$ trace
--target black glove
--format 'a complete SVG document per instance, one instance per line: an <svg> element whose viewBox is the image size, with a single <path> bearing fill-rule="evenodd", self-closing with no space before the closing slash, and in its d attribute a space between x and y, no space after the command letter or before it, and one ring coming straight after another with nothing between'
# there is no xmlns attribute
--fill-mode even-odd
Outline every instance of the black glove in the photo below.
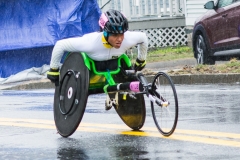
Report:
<svg viewBox="0 0 240 160"><path fill-rule="evenodd" d="M140 71L146 66L146 62L147 61L143 60L142 61L137 58L135 63L134 66L134 70L136 71Z"/></svg>
<svg viewBox="0 0 240 160"><path fill-rule="evenodd" d="M50 69L47 73L47 78L51 80L52 83L55 83L59 81L59 77L60 73L59 74L59 69L54 69L50 68Z"/></svg>

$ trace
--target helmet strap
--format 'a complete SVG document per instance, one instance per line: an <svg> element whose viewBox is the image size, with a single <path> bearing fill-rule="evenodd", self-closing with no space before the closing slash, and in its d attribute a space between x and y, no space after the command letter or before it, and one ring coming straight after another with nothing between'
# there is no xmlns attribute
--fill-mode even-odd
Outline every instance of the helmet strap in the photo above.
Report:
<svg viewBox="0 0 240 160"><path fill-rule="evenodd" d="M108 42L109 33L105 31L103 31L103 35L107 42Z"/></svg>
<svg viewBox="0 0 240 160"><path fill-rule="evenodd" d="M103 33L103 35L102 35L102 42L103 42L103 46L107 48L112 48L112 45L107 40L108 39L109 33L107 33L107 35L106 34L104 34L105 31ZM105 36L107 36L105 37Z"/></svg>

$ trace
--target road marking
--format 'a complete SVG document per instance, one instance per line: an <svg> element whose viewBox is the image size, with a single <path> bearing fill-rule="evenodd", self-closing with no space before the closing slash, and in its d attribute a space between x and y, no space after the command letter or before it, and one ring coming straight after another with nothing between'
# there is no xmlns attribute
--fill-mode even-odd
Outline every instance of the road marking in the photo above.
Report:
<svg viewBox="0 0 240 160"><path fill-rule="evenodd" d="M234 147L240 147L240 134L233 133L215 132L210 131L192 130L186 130L176 129L176 130L173 135L169 137L165 137L160 134L155 127L143 127L141 131L129 131L128 127L124 125L114 124L109 124L87 123L81 123L77 130L77 131L86 132L96 132L112 134L119 134L135 136L139 136L156 137L182 141L196 142L200 143L218 145ZM56 130L55 126L54 121L49 120L35 119L16 119L4 118L0 118L0 125L2 126L23 127L32 128L47 129L51 129Z"/></svg>

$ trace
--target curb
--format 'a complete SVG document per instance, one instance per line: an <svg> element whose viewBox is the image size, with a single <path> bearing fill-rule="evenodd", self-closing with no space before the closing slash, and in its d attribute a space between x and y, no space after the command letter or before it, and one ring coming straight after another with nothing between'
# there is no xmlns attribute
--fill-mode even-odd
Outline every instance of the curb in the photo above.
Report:
<svg viewBox="0 0 240 160"><path fill-rule="evenodd" d="M176 84L184 84L188 85L193 84L211 84L228 83L240 83L240 74L207 74L205 75L170 75L175 85ZM147 79L150 83L152 81L154 76L151 76L147 77Z"/></svg>
<svg viewBox="0 0 240 160"><path fill-rule="evenodd" d="M46 89L55 88L55 85L52 83L47 79L46 80L32 81L24 82L21 84L13 84L10 86L2 87L4 88L0 89L1 90L25 90L40 89Z"/></svg>
<svg viewBox="0 0 240 160"><path fill-rule="evenodd" d="M48 89L55 88L55 85L53 83L49 82L41 82L37 83L37 82L35 83L23 84L15 86L14 86L7 88L1 90L26 90L41 89Z"/></svg>
<svg viewBox="0 0 240 160"><path fill-rule="evenodd" d="M175 85L176 84L184 84L188 85L193 84L214 84L229 83L233 84L235 83L239 84L240 82L240 74L208 74L204 75L170 75ZM55 88L55 85L48 80L43 80L45 81L40 81L30 82L13 86L4 88L1 90L23 90L42 89L46 89ZM151 83L154 77L153 75L149 75L151 76L146 76L146 79Z"/></svg>
<svg viewBox="0 0 240 160"><path fill-rule="evenodd" d="M205 74L207 75L187 75L171 76L175 84L211 84L228 83L239 83L240 81L240 74L215 74L211 75Z"/></svg>

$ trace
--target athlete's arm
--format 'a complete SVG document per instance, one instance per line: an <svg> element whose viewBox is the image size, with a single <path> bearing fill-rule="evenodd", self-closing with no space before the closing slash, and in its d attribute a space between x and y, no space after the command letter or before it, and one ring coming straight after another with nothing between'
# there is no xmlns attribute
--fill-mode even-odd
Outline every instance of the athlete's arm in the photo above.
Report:
<svg viewBox="0 0 240 160"><path fill-rule="evenodd" d="M54 68L55 69L59 68L60 62L62 57L65 51L66 52L87 52L91 50L92 46L90 46L94 44L94 38L97 37L97 32L96 34L93 33L89 34L88 34L81 37L71 38L61 40L57 41L57 42L54 47L52 53L51 61L50 64L50 68Z"/></svg>
<svg viewBox="0 0 240 160"><path fill-rule="evenodd" d="M140 31L139 38L140 43L138 45L138 59L141 60L146 60L147 53L148 47L148 39L145 33L141 32Z"/></svg>
<svg viewBox="0 0 240 160"><path fill-rule="evenodd" d="M142 32L128 31L126 32L125 33L126 43L132 45L130 46L134 46L138 45L138 56L137 58L142 61L145 60L146 60L147 53L148 47L148 39L145 33Z"/></svg>

